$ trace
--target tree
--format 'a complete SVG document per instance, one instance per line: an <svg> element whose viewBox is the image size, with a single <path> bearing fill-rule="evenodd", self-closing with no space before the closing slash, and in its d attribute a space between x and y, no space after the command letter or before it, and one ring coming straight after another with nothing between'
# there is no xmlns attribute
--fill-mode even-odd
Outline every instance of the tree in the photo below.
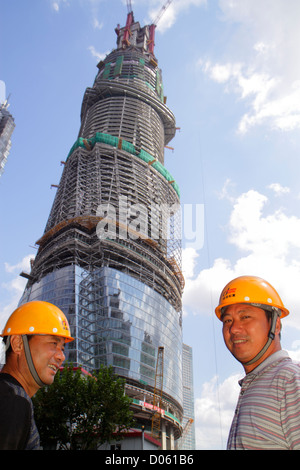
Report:
<svg viewBox="0 0 300 470"><path fill-rule="evenodd" d="M84 374L81 369L75 369L69 365L57 373L54 382L51 386L40 389L33 398L35 419L40 435L42 445L48 447L52 444L62 449L80 450L95 449L97 445L109 442L113 439L121 439L124 432L134 425L133 414L130 409L130 400L124 393L124 381L115 375L111 367L102 367L98 373Z"/></svg>

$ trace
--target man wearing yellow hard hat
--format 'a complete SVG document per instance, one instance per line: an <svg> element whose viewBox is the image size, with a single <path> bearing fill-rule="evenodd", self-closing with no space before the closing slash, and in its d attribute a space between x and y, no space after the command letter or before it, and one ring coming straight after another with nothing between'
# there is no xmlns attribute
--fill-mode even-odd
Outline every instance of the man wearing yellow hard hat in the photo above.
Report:
<svg viewBox="0 0 300 470"><path fill-rule="evenodd" d="M33 408L31 398L43 385L51 385L57 372L65 359L64 351L65 343L73 340L67 319L62 311L57 307L47 302L39 301L32 301L18 307L10 316L1 335L5 344L6 354L6 362L0 373L0 449L11 450L32 450L40 448L39 434L34 421Z"/></svg>
<svg viewBox="0 0 300 470"><path fill-rule="evenodd" d="M239 383L241 388L240 394L228 438L227 449L278 450L300 450L300 367L292 362L287 352L282 350L280 341L281 319L289 314L276 290L264 279L253 276L241 276L231 281L225 286L220 295L219 304L215 310L216 315L223 322L223 338L228 349L244 368L246 375Z"/></svg>

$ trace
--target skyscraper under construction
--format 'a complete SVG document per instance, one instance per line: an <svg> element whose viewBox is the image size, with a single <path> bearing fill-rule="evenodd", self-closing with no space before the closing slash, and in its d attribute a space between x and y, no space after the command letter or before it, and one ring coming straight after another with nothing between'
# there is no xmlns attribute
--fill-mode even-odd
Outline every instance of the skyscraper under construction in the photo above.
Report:
<svg viewBox="0 0 300 470"><path fill-rule="evenodd" d="M90 371L105 365L113 366L115 373L126 379L126 393L132 397L132 405L139 427L144 426L145 432L160 439L162 448L173 448L174 442L182 433L182 325L181 302L183 279L181 272L181 226L179 189L174 179L164 166L164 149L176 133L175 117L167 107L163 91L162 75L154 53L154 37L155 25L141 27L129 11L125 27L116 27L117 47L98 66L98 72L92 87L86 89L81 107L81 123L77 139L63 163L62 175L44 233L37 242L38 249L21 302L38 299L52 302L61 308L67 315L75 341L70 344L66 359Z"/></svg>
<svg viewBox="0 0 300 470"><path fill-rule="evenodd" d="M14 118L8 110L8 102L6 99L2 104L0 101L0 177L3 173L11 147L11 137L14 130L15 126Z"/></svg>

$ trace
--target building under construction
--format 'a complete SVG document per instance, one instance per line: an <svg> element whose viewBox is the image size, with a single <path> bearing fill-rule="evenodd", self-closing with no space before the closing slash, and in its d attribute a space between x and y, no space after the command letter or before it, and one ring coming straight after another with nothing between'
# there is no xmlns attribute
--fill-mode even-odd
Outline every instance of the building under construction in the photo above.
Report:
<svg viewBox="0 0 300 470"><path fill-rule="evenodd" d="M132 405L137 421L137 429L131 434L136 436L143 429L143 438L148 437L149 445L157 446L159 441L163 449L172 449L182 432L183 403L182 392L182 321L181 302L183 283L181 268L181 221L179 189L173 177L164 166L164 150L176 133L175 117L166 105L161 74L154 52L154 40L155 24L142 27L134 21L133 12L129 11L125 27L116 27L117 46L98 66L98 72L92 87L87 88L83 97L79 135L63 163L62 175L44 233L37 242L38 251L29 274L22 274L29 279L21 302L38 299L52 302L61 308L67 315L75 341L68 345L67 359L89 371L98 369L102 365L112 365L115 373L126 379L126 392L132 399Z"/></svg>
<svg viewBox="0 0 300 470"><path fill-rule="evenodd" d="M8 110L8 100L5 100L2 104L0 101L0 177L3 173L11 147L11 137L14 130L15 126L14 118Z"/></svg>

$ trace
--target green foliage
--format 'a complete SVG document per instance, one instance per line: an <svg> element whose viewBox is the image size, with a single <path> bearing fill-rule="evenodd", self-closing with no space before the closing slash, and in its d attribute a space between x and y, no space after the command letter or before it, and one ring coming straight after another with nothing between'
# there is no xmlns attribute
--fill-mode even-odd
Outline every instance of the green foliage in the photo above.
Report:
<svg viewBox="0 0 300 470"><path fill-rule="evenodd" d="M54 382L51 386L40 389L33 398L35 419L40 435L42 445L47 446L58 443L59 448L74 450L94 449L99 444L122 438L122 433L134 425L133 415L130 409L130 400L124 393L124 381L118 377L114 375L112 368L102 367L98 372L91 375L84 375L80 369L74 369L69 365L56 374Z"/></svg>

